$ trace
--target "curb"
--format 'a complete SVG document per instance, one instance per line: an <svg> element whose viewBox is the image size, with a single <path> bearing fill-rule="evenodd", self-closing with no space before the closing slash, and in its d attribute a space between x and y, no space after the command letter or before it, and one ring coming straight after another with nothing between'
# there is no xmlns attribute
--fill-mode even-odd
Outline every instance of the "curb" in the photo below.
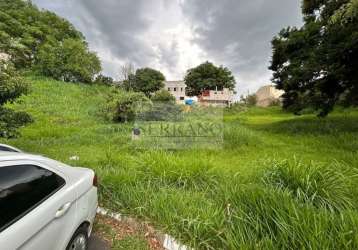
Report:
<svg viewBox="0 0 358 250"><path fill-rule="evenodd" d="M158 238L162 239L162 247L167 250L194 250L182 244L173 237L167 234L164 234L157 232ZM98 214L109 217L120 222L126 220L131 218L121 215L123 214L118 213L114 213L110 211L107 209L100 207L98 207L97 212Z"/></svg>

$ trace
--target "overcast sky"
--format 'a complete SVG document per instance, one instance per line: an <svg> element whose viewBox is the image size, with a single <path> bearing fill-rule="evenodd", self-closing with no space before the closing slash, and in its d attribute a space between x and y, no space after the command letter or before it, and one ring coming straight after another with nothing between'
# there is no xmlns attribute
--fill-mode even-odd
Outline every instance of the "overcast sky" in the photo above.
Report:
<svg viewBox="0 0 358 250"><path fill-rule="evenodd" d="M259 86L270 84L271 73L267 68L270 62L271 50L270 40L285 26L300 26L302 22L302 17L300 13L300 0L100 0L32 0L38 6L52 11L67 19L75 25L86 37L91 49L97 52L102 61L104 73L118 79L121 65L131 61L136 67L151 67L162 71L168 80L183 80L186 70L208 60L231 69L236 77L238 95L256 91Z"/></svg>

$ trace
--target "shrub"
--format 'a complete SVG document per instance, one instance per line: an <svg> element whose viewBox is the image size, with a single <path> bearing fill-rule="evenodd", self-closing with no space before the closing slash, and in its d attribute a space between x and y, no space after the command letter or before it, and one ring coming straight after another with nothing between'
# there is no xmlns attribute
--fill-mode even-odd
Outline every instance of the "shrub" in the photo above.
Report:
<svg viewBox="0 0 358 250"><path fill-rule="evenodd" d="M0 137L9 138L13 138L18 136L19 134L17 130L19 128L29 123L34 122L33 121L32 117L28 114L24 112L16 112L10 109L0 107Z"/></svg>
<svg viewBox="0 0 358 250"><path fill-rule="evenodd" d="M152 105L150 101L143 93L136 92L138 93L130 92L123 92L115 88L108 98L107 105L105 110L107 118L115 122L126 122L133 121L137 115L145 110Z"/></svg>
<svg viewBox="0 0 358 250"><path fill-rule="evenodd" d="M114 84L114 81L112 77L106 76L101 74L97 76L94 82L94 83L99 84L107 85L110 86Z"/></svg>
<svg viewBox="0 0 358 250"><path fill-rule="evenodd" d="M25 80L16 72L12 64L8 63L5 63L0 61L0 105L4 105L5 103L14 101L15 99L28 92L29 86Z"/></svg>
<svg viewBox="0 0 358 250"><path fill-rule="evenodd" d="M24 79L15 71L14 67L10 64L0 63L0 137L12 138L18 135L16 129L32 121L31 117L27 114L23 112L15 112L9 109L3 107L4 104L15 101L15 99L28 92L28 85Z"/></svg>
<svg viewBox="0 0 358 250"><path fill-rule="evenodd" d="M166 90L160 90L156 92L155 92L151 99L154 102L162 102L175 103L176 99L175 98L171 93Z"/></svg>
<svg viewBox="0 0 358 250"><path fill-rule="evenodd" d="M242 101L245 105L250 106L256 106L257 102L257 98L256 94L248 94L250 95L245 96L247 97L241 96L241 103Z"/></svg>

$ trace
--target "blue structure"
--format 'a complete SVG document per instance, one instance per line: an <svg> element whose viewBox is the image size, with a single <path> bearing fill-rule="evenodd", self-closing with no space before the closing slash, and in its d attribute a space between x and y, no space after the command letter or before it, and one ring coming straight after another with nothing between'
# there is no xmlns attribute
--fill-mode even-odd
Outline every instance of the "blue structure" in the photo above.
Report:
<svg viewBox="0 0 358 250"><path fill-rule="evenodd" d="M190 99L186 99L188 100L185 100L185 105L187 105L192 106L194 104L194 100Z"/></svg>

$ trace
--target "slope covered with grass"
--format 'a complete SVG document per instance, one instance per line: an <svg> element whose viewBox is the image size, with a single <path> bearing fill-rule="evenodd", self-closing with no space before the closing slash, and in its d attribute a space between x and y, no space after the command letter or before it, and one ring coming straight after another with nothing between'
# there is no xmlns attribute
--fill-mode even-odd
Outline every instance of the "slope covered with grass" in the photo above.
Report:
<svg viewBox="0 0 358 250"><path fill-rule="evenodd" d="M26 111L33 115L36 122L21 130L22 137L14 140L3 141L30 152L39 153L73 165L93 168L99 174L101 181L101 203L114 210L149 219L163 230L174 235L185 243L198 249L358 249L358 194L357 190L358 158L358 110L337 110L326 119L319 119L310 114L298 117L282 112L279 108L238 110L226 111L224 116L225 126L225 140L222 148L207 150L202 149L170 150L136 149L131 142L131 124L112 124L102 118L101 111L110 88L103 86L91 86L79 84L69 84L33 77L31 94L22 98L17 104L11 105L17 110ZM80 156L78 161L69 160L71 156Z"/></svg>

